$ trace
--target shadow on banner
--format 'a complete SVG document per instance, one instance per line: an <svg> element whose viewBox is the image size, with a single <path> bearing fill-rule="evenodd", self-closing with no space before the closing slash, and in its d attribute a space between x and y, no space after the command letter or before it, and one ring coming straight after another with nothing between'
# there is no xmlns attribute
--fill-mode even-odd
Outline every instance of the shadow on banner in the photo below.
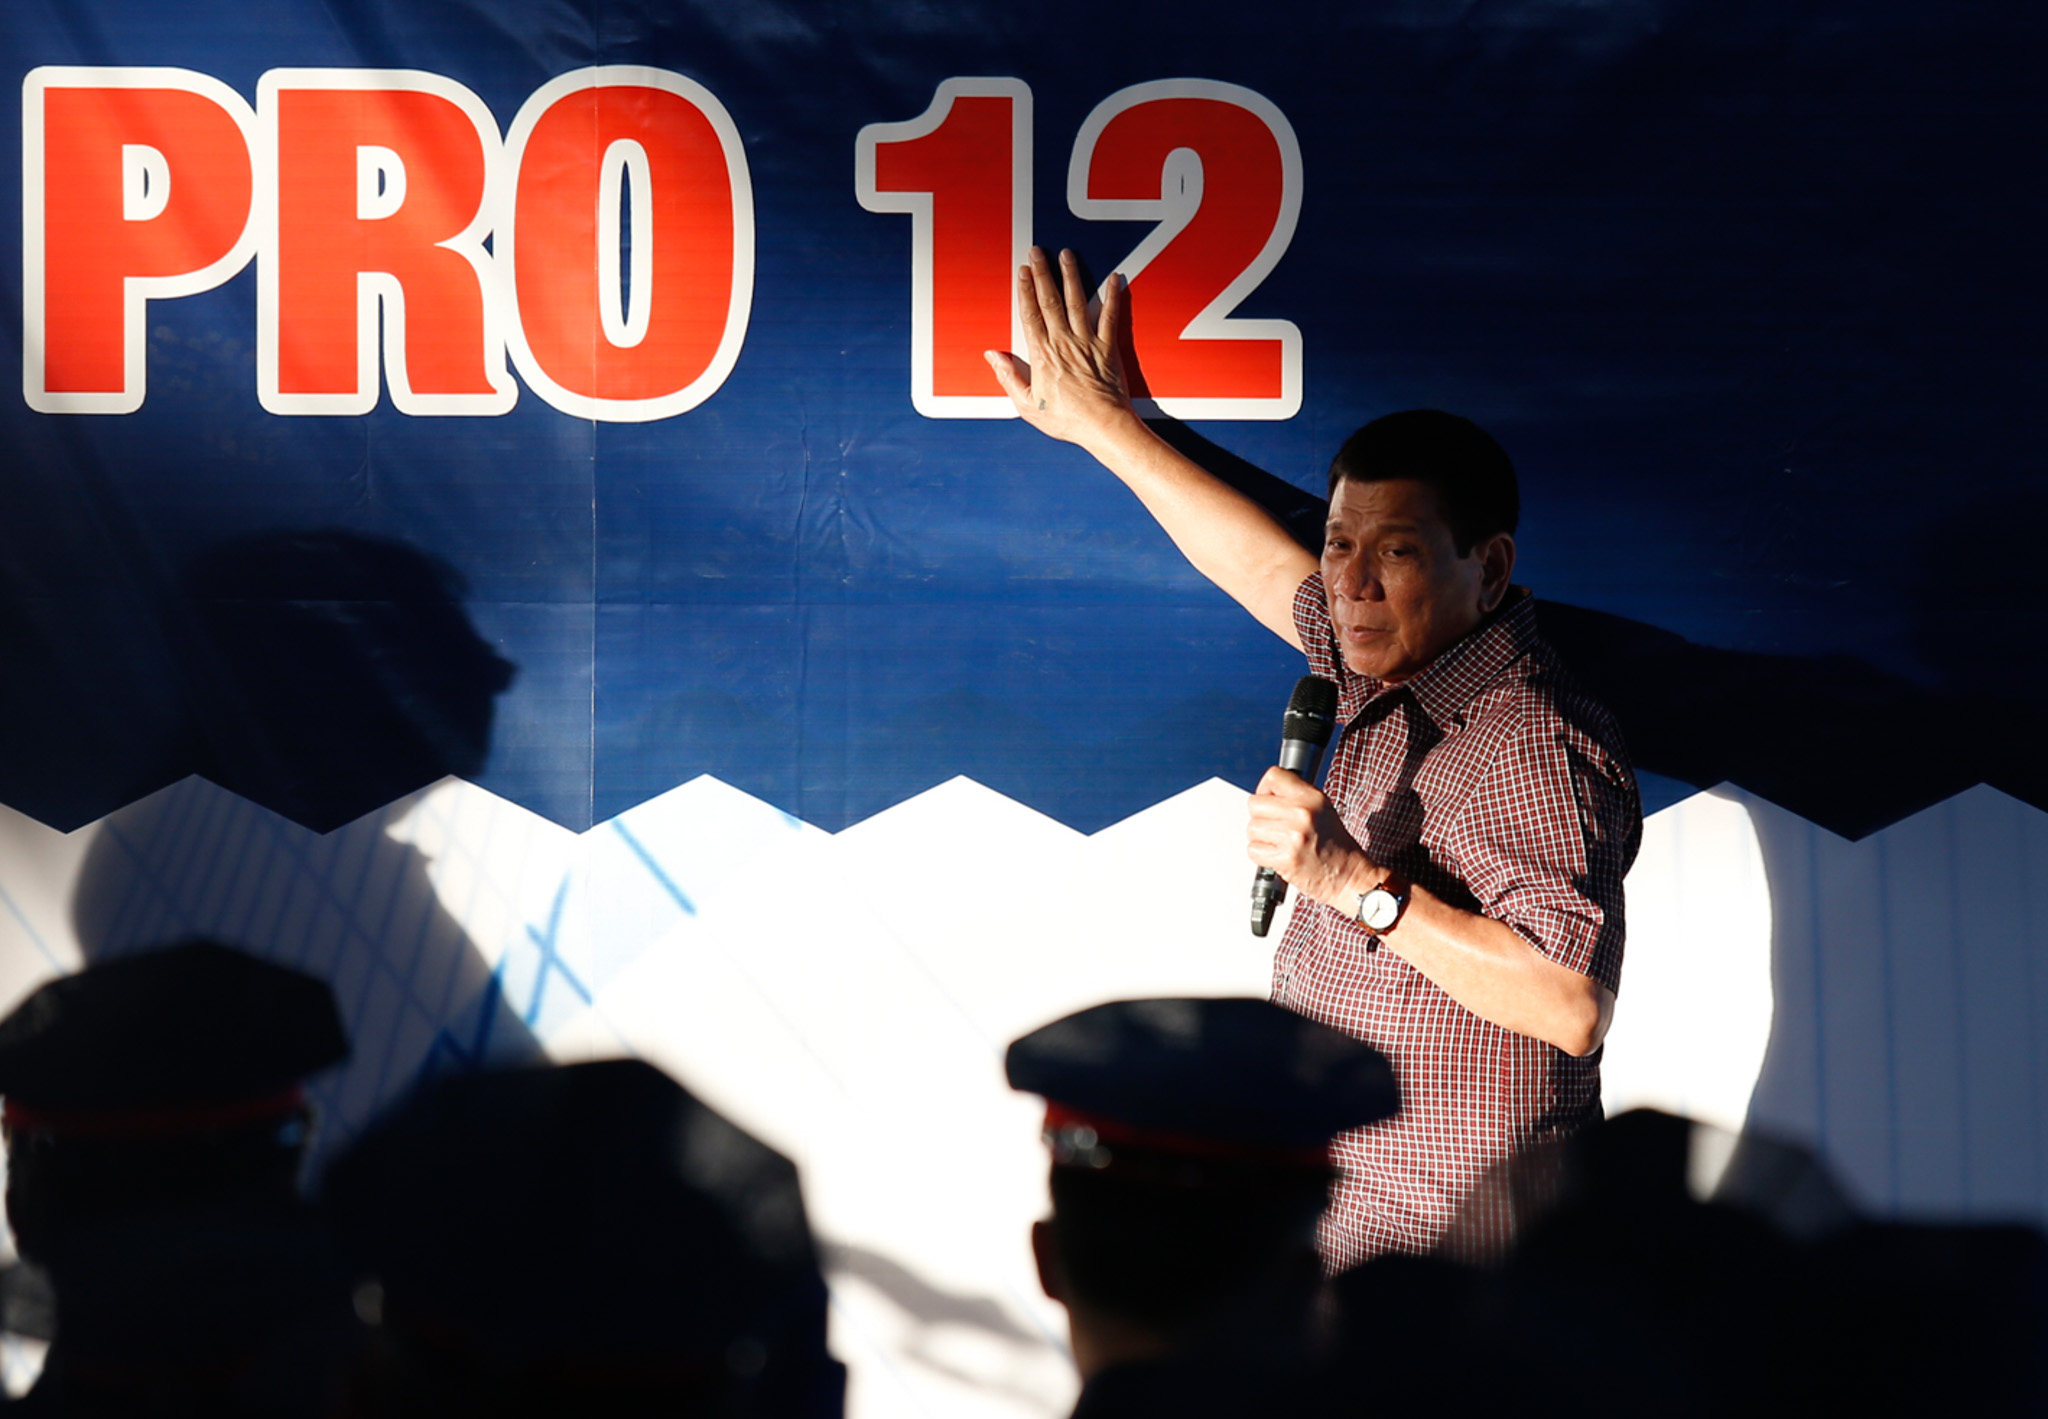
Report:
<svg viewBox="0 0 2048 1419"><path fill-rule="evenodd" d="M494 698L510 684L515 669L476 634L461 604L461 583L447 565L403 543L335 530L272 532L221 542L189 562L161 611L186 723L172 741L188 756L155 772L199 772L106 818L80 871L72 910L79 943L88 963L204 933L329 980L335 988L356 1054L324 1088L326 1113L348 1132L420 1074L535 1053L533 1034L507 1007L490 966L435 894L425 854L386 831L412 807L406 796L449 775L475 778L489 753Z"/></svg>

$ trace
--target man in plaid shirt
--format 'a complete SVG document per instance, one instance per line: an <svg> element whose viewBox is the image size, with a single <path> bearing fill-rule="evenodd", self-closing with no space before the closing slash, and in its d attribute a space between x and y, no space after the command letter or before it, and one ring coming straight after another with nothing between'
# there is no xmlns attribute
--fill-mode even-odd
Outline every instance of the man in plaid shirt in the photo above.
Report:
<svg viewBox="0 0 2048 1419"><path fill-rule="evenodd" d="M1385 1251L1431 1249L1484 1170L1515 1150L1599 1118L1598 1052L1611 1017L1624 942L1622 881L1640 840L1641 809L1613 720L1569 678L1538 634L1529 592L1511 584L1518 503L1512 466L1496 443L1470 422L1430 410L1389 416L1354 433L1334 462L1321 565L1262 509L1169 447L1131 410L1118 355L1127 315L1122 280L1113 277L1093 310L1069 252L1057 272L1036 248L1018 283L1029 361L991 350L990 365L1028 423L1086 449L1128 485L1197 568L1339 685L1339 739L1323 793L1279 767L1265 773L1250 804L1249 855L1296 888L1296 906L1274 964L1274 999L1379 1047L1393 1063L1404 1102L1397 1117L1343 1136L1335 1149L1344 1171L1323 1226L1323 1252L1333 1268ZM1457 1236L1469 1247L1496 1247L1513 1228L1506 1214L1465 1218Z"/></svg>

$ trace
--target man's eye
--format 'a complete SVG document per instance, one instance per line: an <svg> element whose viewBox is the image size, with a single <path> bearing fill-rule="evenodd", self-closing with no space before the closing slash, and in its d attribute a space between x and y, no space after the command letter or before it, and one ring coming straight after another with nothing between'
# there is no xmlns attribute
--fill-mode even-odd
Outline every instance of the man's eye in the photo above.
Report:
<svg viewBox="0 0 2048 1419"><path fill-rule="evenodd" d="M1393 558L1403 558L1412 556L1415 550L1412 546L1404 544L1390 545L1384 549L1386 555Z"/></svg>

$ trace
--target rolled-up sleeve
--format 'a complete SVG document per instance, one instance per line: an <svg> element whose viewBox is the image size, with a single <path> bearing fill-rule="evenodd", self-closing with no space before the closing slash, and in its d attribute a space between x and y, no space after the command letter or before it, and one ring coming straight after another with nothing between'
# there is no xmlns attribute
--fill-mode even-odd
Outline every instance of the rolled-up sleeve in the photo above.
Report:
<svg viewBox="0 0 2048 1419"><path fill-rule="evenodd" d="M1525 714L1480 777L1451 837L1461 880L1474 896L1481 913L1511 927L1552 960L1618 990L1625 932L1623 882L1640 840L1640 806L1632 773L1598 741L1563 718L1538 711Z"/></svg>

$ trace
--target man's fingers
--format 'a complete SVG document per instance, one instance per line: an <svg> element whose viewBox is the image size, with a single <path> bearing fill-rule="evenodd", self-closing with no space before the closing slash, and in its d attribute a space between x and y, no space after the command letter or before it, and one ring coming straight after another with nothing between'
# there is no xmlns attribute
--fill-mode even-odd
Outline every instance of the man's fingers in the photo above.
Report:
<svg viewBox="0 0 2048 1419"><path fill-rule="evenodd" d="M1112 350L1118 348L1121 330L1126 318L1127 302L1127 289L1124 278L1120 272L1113 272L1102 286L1096 324L1096 339Z"/></svg>
<svg viewBox="0 0 2048 1419"><path fill-rule="evenodd" d="M1040 329L1050 330L1056 322L1064 322L1065 305L1059 279L1042 249L1035 246L1031 249L1029 266Z"/></svg>
<svg viewBox="0 0 2048 1419"><path fill-rule="evenodd" d="M1262 795L1249 801L1247 832L1250 837L1273 844L1306 840L1313 832L1314 822L1313 813L1304 807Z"/></svg>
<svg viewBox="0 0 2048 1419"><path fill-rule="evenodd" d="M1247 824L1247 839L1254 844L1273 849L1301 842L1305 831L1304 825L1296 822L1272 820L1262 820L1255 818Z"/></svg>
<svg viewBox="0 0 2048 1419"><path fill-rule="evenodd" d="M1256 789L1257 794L1276 798L1295 806L1312 806L1321 798L1319 792L1294 773L1276 765L1266 770Z"/></svg>
<svg viewBox="0 0 2048 1419"><path fill-rule="evenodd" d="M1298 833L1255 822L1248 829L1246 843L1247 856L1261 866L1269 867L1291 881L1307 848L1306 840Z"/></svg>
<svg viewBox="0 0 2048 1419"><path fill-rule="evenodd" d="M1027 350L1035 358L1044 350L1048 334L1038 297L1036 277L1032 267L1028 264L1019 268L1018 277L1017 303L1020 319L1027 341Z"/></svg>
<svg viewBox="0 0 2048 1419"><path fill-rule="evenodd" d="M1081 276L1078 257L1069 249L1063 249L1060 256L1062 290L1069 329L1077 333L1089 330L1091 323L1087 310L1088 296Z"/></svg>
<svg viewBox="0 0 2048 1419"><path fill-rule="evenodd" d="M1247 823L1246 838L1250 850L1271 852L1276 849L1287 835L1268 822L1263 822L1255 816Z"/></svg>
<svg viewBox="0 0 2048 1419"><path fill-rule="evenodd" d="M1022 411L1030 405L1030 368L1027 362L1007 351L985 350L984 355L1003 390Z"/></svg>

